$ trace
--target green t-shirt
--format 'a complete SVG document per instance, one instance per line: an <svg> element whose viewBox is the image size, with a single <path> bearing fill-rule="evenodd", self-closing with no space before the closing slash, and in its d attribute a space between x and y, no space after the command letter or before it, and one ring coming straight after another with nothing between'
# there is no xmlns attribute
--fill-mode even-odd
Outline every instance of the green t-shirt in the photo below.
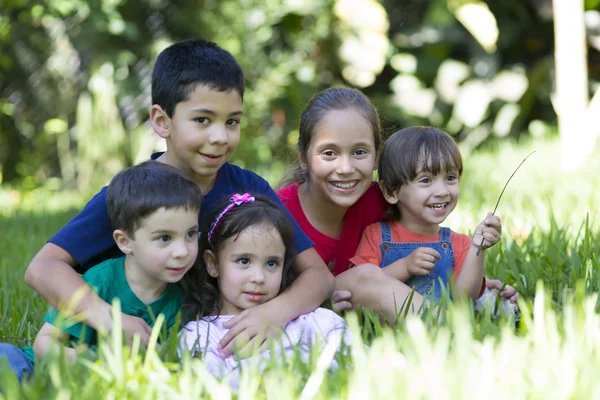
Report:
<svg viewBox="0 0 600 400"><path fill-rule="evenodd" d="M175 323L177 315L181 310L183 298L183 290L179 284L175 283L168 284L161 297L149 304L143 303L132 291L126 279L124 264L125 257L107 260L88 270L82 277L88 283L101 299L112 305L114 299L119 299L122 313L139 317L146 321L151 328L159 314L164 314L167 331L170 331ZM78 323L73 325L60 328L71 336L72 342L82 342L89 345L95 345L97 340L96 331L83 323ZM55 325L60 313L54 308L50 308L44 319L45 322ZM30 361L34 361L33 352L30 345L22 349Z"/></svg>

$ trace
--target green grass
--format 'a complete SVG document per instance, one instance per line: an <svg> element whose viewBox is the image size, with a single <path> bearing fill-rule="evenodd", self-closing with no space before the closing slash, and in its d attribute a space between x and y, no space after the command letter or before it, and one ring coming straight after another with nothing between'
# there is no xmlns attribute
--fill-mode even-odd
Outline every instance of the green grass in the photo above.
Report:
<svg viewBox="0 0 600 400"><path fill-rule="evenodd" d="M474 315L470 305L462 302L444 305L439 324L433 324L434 315L401 320L394 329L388 329L369 313L358 322L353 313L349 317L354 343L347 353L336 355L337 369L320 368L329 363L326 352L314 353L307 365L296 359L271 363L265 372L244 371L239 399L356 398L511 398L594 398L600 396L600 323L597 293L600 283L599 209L600 199L600 157L592 158L581 172L562 174L558 169L557 145L554 141L514 145L509 144L465 157L459 206L446 223L455 230L468 234L492 209L507 178L530 151L538 150L519 170L507 188L497 211L503 222L503 241L487 252L486 275L513 284L522 295L520 322L492 318L489 314ZM6 398L237 398L226 386L212 378L204 369L200 360L185 360L181 365L174 357L174 343L164 346L160 352L123 349L120 335L107 338L99 348L97 361L82 357L75 366L70 366L58 355L37 371L33 380L21 388L5 374L0 373L0 386L4 385ZM73 216L86 197L69 193L40 190L25 194L0 189L0 200L9 206L0 210L0 223L3 238L0 242L0 340L20 345L30 343L40 326L47 307L44 301L23 282L23 275L28 262L49 237Z"/></svg>

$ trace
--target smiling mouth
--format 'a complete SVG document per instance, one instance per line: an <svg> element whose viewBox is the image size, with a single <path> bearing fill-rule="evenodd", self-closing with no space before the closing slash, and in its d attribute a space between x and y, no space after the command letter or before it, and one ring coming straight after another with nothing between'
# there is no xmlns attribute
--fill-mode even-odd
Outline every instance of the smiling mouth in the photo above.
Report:
<svg viewBox="0 0 600 400"><path fill-rule="evenodd" d="M208 154L204 153L198 153L205 157L213 159L217 159L223 157L223 154L219 155Z"/></svg>
<svg viewBox="0 0 600 400"><path fill-rule="evenodd" d="M449 204L447 203L434 203L436 204L431 204L427 206L435 210L440 210L447 206Z"/></svg>
<svg viewBox="0 0 600 400"><path fill-rule="evenodd" d="M346 182L336 181L330 182L331 185L337 188L342 189L349 189L353 188L358 185L359 181L358 180L354 180L352 181L344 181Z"/></svg>

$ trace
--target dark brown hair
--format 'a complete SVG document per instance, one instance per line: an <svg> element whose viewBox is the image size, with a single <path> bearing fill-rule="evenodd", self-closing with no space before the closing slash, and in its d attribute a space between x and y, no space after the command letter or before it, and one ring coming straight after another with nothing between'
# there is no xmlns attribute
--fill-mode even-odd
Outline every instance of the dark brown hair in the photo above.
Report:
<svg viewBox="0 0 600 400"><path fill-rule="evenodd" d="M299 135L297 145L297 151L300 158L307 159L307 153L314 135L319 124L328 112L340 110L354 109L362 115L372 128L375 150L378 151L381 141L381 130L379 118L377 110L368 98L360 90L349 88L331 88L322 91L314 95L304 109L301 116L299 130ZM278 186L281 188L291 184L305 181L309 178L309 173L301 168L296 161L292 170L286 174Z"/></svg>
<svg viewBox="0 0 600 400"><path fill-rule="evenodd" d="M386 141L380 156L378 168L379 179L382 184L382 189L388 193L394 192L417 177L418 172L422 169L434 175L451 170L456 169L460 179L463 169L462 158L457 145L452 137L442 130L433 127L423 126L416 126L403 129L392 134ZM399 216L397 208L391 207L387 216L390 220L397 220Z"/></svg>
<svg viewBox="0 0 600 400"><path fill-rule="evenodd" d="M224 92L236 91L243 100L244 92L244 75L242 69L233 56L213 42L196 39L176 43L166 48L159 54L153 67L151 89L152 104L158 104L165 110L168 116L172 119L177 104L187 100L197 85L205 85L214 90Z"/></svg>
<svg viewBox="0 0 600 400"><path fill-rule="evenodd" d="M292 279L292 268L295 262L296 250L294 245L293 226L288 215L276 203L264 196L256 196L255 201L250 203L245 203L233 207L222 216L213 232L209 243L207 236L213 221L230 203L229 198L225 198L216 205L211 214L203 223L197 261L193 268L185 274L180 283L185 293L183 303L183 319L184 323L212 315L218 316L220 312L220 293L217 279L209 275L203 256L205 250L212 250L217 260L225 241L240 234L250 226L265 226L270 229L274 229L280 234L285 248L285 252L280 293L288 287Z"/></svg>
<svg viewBox="0 0 600 400"><path fill-rule="evenodd" d="M106 191L106 202L111 223L114 229L120 229L133 237L135 232L140 226L143 219L161 208L171 209L176 208L182 208L199 212L202 200L202 194L197 184L176 168L157 161L148 161L119 172L111 181Z"/></svg>

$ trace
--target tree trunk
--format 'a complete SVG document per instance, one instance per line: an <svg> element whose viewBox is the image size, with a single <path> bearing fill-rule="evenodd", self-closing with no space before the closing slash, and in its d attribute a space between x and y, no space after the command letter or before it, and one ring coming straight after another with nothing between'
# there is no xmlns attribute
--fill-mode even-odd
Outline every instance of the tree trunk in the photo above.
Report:
<svg viewBox="0 0 600 400"><path fill-rule="evenodd" d="M584 19L584 0L553 0L555 43L555 69L556 89L554 104L558 119L561 151L561 170L566 171L573 170L581 166L594 148L596 133L588 123L588 112L587 50Z"/></svg>

